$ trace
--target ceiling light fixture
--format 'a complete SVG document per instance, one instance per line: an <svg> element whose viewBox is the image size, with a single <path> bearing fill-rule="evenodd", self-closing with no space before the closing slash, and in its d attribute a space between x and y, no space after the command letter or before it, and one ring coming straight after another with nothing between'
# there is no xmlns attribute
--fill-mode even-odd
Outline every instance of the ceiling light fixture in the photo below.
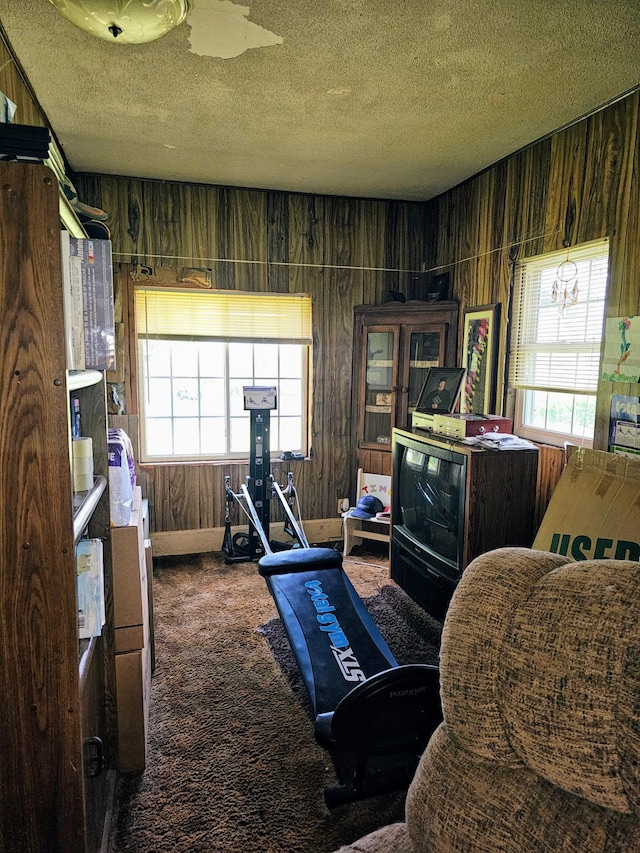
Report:
<svg viewBox="0 0 640 853"><path fill-rule="evenodd" d="M69 21L79 28L95 36L106 40L129 44L136 44L150 42L158 39L183 22L189 11L189 0L49 0Z"/></svg>

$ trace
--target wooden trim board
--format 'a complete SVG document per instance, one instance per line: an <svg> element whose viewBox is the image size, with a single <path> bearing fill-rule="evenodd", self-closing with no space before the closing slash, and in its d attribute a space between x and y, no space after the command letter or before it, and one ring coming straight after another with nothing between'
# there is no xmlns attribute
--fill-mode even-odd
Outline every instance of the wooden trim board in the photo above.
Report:
<svg viewBox="0 0 640 853"><path fill-rule="evenodd" d="M197 529L151 533L152 552L154 557L163 556L174 556L193 553L202 553L212 551L220 551L223 539L224 527ZM304 530L310 543L321 542L338 541L342 539L342 517L334 518L308 520L304 522ZM283 523L275 523L270 525L270 533L273 538L284 536L283 529ZM247 526L233 526L231 535L247 530Z"/></svg>

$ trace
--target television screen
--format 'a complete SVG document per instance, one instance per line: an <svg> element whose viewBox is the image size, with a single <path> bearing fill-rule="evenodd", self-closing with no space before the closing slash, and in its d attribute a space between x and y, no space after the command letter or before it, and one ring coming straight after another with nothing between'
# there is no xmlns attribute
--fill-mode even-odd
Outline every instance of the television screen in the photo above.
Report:
<svg viewBox="0 0 640 853"><path fill-rule="evenodd" d="M396 439L393 466L393 524L422 548L444 561L456 569L459 567L464 518L465 466L465 457L448 449L427 444L408 438Z"/></svg>

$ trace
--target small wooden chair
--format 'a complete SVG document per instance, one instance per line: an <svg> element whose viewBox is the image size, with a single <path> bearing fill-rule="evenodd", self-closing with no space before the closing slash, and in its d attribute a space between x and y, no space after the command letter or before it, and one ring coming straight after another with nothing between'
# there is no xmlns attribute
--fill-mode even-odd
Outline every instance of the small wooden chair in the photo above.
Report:
<svg viewBox="0 0 640 853"><path fill-rule="evenodd" d="M343 533L344 543L343 556L348 556L352 548L356 545L361 544L363 539L379 541L390 543L390 516L379 518L364 519L351 515L359 500L366 495L372 495L380 499L386 513L390 513L391 495L391 476L368 473L359 468L357 476L356 504L343 514Z"/></svg>

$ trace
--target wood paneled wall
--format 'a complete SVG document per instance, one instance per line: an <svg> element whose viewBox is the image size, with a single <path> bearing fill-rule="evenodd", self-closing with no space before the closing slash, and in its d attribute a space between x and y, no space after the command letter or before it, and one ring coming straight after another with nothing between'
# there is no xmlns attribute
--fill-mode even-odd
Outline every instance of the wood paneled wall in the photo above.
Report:
<svg viewBox="0 0 640 853"><path fill-rule="evenodd" d="M594 115L506 159L453 190L428 203L426 219L436 236L435 242L427 244L427 267L450 271L454 296L461 304L461 323L465 308L493 303L502 304L498 369L498 400L503 399L502 413L513 415L513 397L506 394L508 329L513 261L606 237L610 239L610 280L605 316L637 315L640 308L640 181L639 98L638 91ZM563 451L545 447L540 454L537 515L540 521L564 463ZM611 393L639 394L638 385L600 383L598 388L595 447L606 450Z"/></svg>
<svg viewBox="0 0 640 853"><path fill-rule="evenodd" d="M46 119L26 78L11 51L5 35L0 24L0 90L16 104L17 110L14 119L15 123L33 126L44 127L48 126Z"/></svg>
<svg viewBox="0 0 640 853"><path fill-rule="evenodd" d="M356 304L384 302L390 288L418 298L430 272L450 271L452 297L464 308L493 303L502 303L498 379L499 399L503 399L506 379L506 354L513 260L606 236L610 237L611 277L607 316L638 312L640 193L638 179L638 93L514 155L427 204L361 200L133 180L102 176L77 176L83 199L109 211L115 257L123 262L212 268L215 286L250 290L308 292L313 296L314 335L312 436L313 460L294 464L305 518L335 517L338 498L353 494L355 457L351 421L352 308ZM224 516L224 475L230 473L235 487L246 478L246 468L236 465L151 466L143 471L150 497L152 530L169 531L222 525ZM541 452L537 515L540 519L563 464L563 451L546 448ZM604 385L598 393L597 446L605 448L610 394L637 392L637 387ZM505 396L502 411L509 411L510 400Z"/></svg>
<svg viewBox="0 0 640 853"><path fill-rule="evenodd" d="M214 287L256 291L306 292L312 295L313 327L313 402L311 414L311 460L301 463L271 465L276 478L293 469L305 519L337 517L337 500L355 493L356 460L353 448L351 409L352 334L353 305L385 302L390 289L399 290L409 297L418 296L424 280L423 267L425 208L423 204L309 196L272 192L131 180L123 178L81 175L75 181L81 197L109 212L114 258L123 264L178 266L212 269ZM245 465L207 464L145 466L141 472L150 504L150 527L157 532L222 526L224 519L224 476L229 473L236 491L248 473ZM130 311L127 295L129 281L116 276L116 320L127 324ZM133 394L126 393L125 415L136 416Z"/></svg>

